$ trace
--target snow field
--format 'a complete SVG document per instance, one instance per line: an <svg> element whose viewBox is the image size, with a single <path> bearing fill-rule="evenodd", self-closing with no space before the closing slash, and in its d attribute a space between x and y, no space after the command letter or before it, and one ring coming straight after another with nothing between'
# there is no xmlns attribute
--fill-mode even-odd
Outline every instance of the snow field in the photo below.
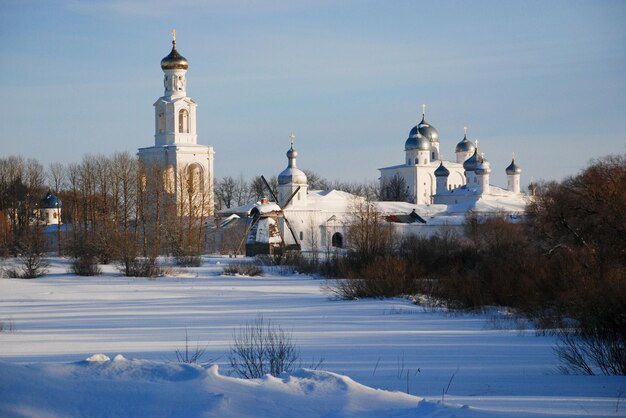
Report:
<svg viewBox="0 0 626 418"><path fill-rule="evenodd" d="M156 279L132 279L119 276L111 266L104 266L105 274L98 277L78 277L67 274L67 260L54 259L48 276L34 280L0 280L0 320L12 320L15 331L0 333L0 416L124 416L124 410L135 416L177 416L183 407L187 416L397 416L625 416L626 408L620 401L626 394L625 377L586 376L563 376L556 371L557 360L552 351L554 337L537 337L532 330L509 329L507 320L482 314L454 314L423 308L403 299L344 301L331 299L319 289L323 281L300 275L246 278L221 275L223 265L235 259L206 258L204 267L179 270L175 276ZM297 371L288 376L247 381L227 376L229 371L227 352L236 328L259 315L293 333L294 341L300 346L303 368L324 358L323 371ZM207 360L215 358L220 369L176 364L174 350L183 346L186 331L192 345L206 346ZM86 358L99 353L124 356L105 362L85 362ZM113 405L100 399L99 393L116 400Z"/></svg>

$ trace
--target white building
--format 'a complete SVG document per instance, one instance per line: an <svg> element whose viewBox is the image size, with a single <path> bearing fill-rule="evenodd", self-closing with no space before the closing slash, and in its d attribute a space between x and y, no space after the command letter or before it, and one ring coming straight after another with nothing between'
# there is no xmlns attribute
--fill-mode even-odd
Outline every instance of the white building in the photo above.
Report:
<svg viewBox="0 0 626 418"><path fill-rule="evenodd" d="M404 164L380 168L380 175L381 187L384 187L400 179L407 192L407 201L418 204L428 204L433 203L433 196L436 191L436 179L434 172L440 164L440 145L439 134L436 128L425 121L425 106L424 108L421 121L414 126L410 131L404 147L405 153ZM474 145L465 138L457 145L456 154L456 162L445 161L445 165L449 172L447 183L451 189L464 185L466 181L462 163L474 150Z"/></svg>
<svg viewBox="0 0 626 418"><path fill-rule="evenodd" d="M408 187L410 202L387 201L375 202L376 208L394 226L398 233L427 237L440 232L444 227L454 229L462 234L467 213L471 211L479 216L505 216L513 222L523 216L528 199L520 190L521 169L514 161L505 169L508 179L508 191L490 184L491 165L484 156L478 152L478 143L472 144L467 138L467 132L455 148L456 162L440 160L439 137L437 130L426 122L423 113L421 122L412 128L405 143L405 164L380 169L382 185L399 175ZM307 251L315 250L322 251L349 245L348 227L354 218L354 208L362 198L337 190L309 190L305 173L297 167L297 154L291 134L291 148L287 152L287 166L278 176L278 205L265 202L224 210L220 214L224 216L248 214L257 221L251 221L247 243L251 247L264 249L281 245L291 246L296 245ZM272 230L271 225L278 225L273 234L265 232Z"/></svg>
<svg viewBox="0 0 626 418"><path fill-rule="evenodd" d="M196 117L196 103L186 94L188 61L177 50L174 30L171 53L161 60L161 67L164 73L164 95L154 103L155 113L155 126L154 145L139 149L138 155L146 176L154 176L156 170L162 177L164 190L178 201L192 201L194 205L199 206L205 215L212 215L214 208L214 152L211 146L197 144Z"/></svg>
<svg viewBox="0 0 626 418"><path fill-rule="evenodd" d="M49 190L41 200L39 206L39 217L43 224L44 225L58 225L62 223L61 213L62 209L62 201L55 195Z"/></svg>

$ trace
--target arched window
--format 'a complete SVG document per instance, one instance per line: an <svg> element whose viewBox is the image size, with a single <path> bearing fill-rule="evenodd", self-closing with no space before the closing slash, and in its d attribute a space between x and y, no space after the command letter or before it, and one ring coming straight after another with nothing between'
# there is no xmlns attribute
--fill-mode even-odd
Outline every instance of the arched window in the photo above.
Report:
<svg viewBox="0 0 626 418"><path fill-rule="evenodd" d="M331 240L331 245L334 247L339 248L343 248L343 237L341 233L337 232L333 234Z"/></svg>
<svg viewBox="0 0 626 418"><path fill-rule="evenodd" d="M182 108L179 112L179 133L189 133L189 115L187 110Z"/></svg>
<svg viewBox="0 0 626 418"><path fill-rule="evenodd" d="M191 164L187 169L187 185L189 194L200 193L204 193L204 186L203 181L202 168L197 164Z"/></svg>
<svg viewBox="0 0 626 418"><path fill-rule="evenodd" d="M434 161L435 157L435 152L432 152L432 157L431 157Z"/></svg>
<svg viewBox="0 0 626 418"><path fill-rule="evenodd" d="M418 158L415 158L415 165L419 164L418 163Z"/></svg>

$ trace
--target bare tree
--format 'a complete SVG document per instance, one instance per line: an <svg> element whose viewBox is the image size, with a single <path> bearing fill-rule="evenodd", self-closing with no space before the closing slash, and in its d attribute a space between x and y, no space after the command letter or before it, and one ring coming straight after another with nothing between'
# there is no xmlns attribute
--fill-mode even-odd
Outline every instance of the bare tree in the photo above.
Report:
<svg viewBox="0 0 626 418"><path fill-rule="evenodd" d="M235 195L237 187L237 183L235 179L231 176L227 176L218 181L216 189L216 194L220 204L227 208L231 208L235 202Z"/></svg>
<svg viewBox="0 0 626 418"><path fill-rule="evenodd" d="M409 201L409 195L408 188L405 178L397 174L389 180L381 180L381 194L380 198L384 201Z"/></svg>
<svg viewBox="0 0 626 418"><path fill-rule="evenodd" d="M294 343L290 334L283 330L280 326L274 325L259 315L256 319L247 323L234 334L234 343L230 348L229 360L234 372L241 377L249 379L262 377L266 374L277 376L282 373L292 371L300 356L298 348Z"/></svg>

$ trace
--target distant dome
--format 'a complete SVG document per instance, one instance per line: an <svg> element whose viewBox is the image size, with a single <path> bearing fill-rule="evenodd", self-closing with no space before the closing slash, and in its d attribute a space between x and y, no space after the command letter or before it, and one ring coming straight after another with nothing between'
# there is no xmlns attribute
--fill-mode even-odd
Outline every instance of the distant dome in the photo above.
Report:
<svg viewBox="0 0 626 418"><path fill-rule="evenodd" d="M425 116L424 114L422 120L417 126L420 134L425 137L431 142L439 142L439 134L436 128L425 121Z"/></svg>
<svg viewBox="0 0 626 418"><path fill-rule="evenodd" d="M474 171L478 165L482 161L482 157L478 154L478 149L476 148L475 147L473 155L466 160L463 164L463 167L465 171Z"/></svg>
<svg viewBox="0 0 626 418"><path fill-rule="evenodd" d="M468 140L466 135L465 133L464 137L456 146L455 152L458 153L472 152L476 149L475 148L474 144L470 141Z"/></svg>
<svg viewBox="0 0 626 418"><path fill-rule="evenodd" d="M278 175L278 181L279 185L294 184L307 184L307 178L304 172L296 167L296 159L298 154L296 150L292 146L286 153L287 157L289 160L288 167L284 170Z"/></svg>
<svg viewBox="0 0 626 418"><path fill-rule="evenodd" d="M505 170L507 175L511 175L520 174L522 170L520 166L516 165L515 162L514 158L513 158L511 163Z"/></svg>
<svg viewBox="0 0 626 418"><path fill-rule="evenodd" d="M435 176L438 177L448 177L450 173L448 169L443 165L443 162L441 162L439 167L434 171Z"/></svg>
<svg viewBox="0 0 626 418"><path fill-rule="evenodd" d="M415 149L422 150L430 150L430 143L429 139L422 135L418 133L417 128L418 127L414 127L410 132L408 138L405 143L405 150L411 150Z"/></svg>
<svg viewBox="0 0 626 418"><path fill-rule="evenodd" d="M165 57L161 61L161 69L166 70L180 69L187 70L188 68L188 62L186 58L179 54L176 48L176 43L175 39L172 43L172 49L170 53Z"/></svg>
<svg viewBox="0 0 626 418"><path fill-rule="evenodd" d="M46 195L41 199L40 203L40 207L44 209L52 209L61 208L62 206L62 201L58 198L50 191L48 191Z"/></svg>
<svg viewBox="0 0 626 418"><path fill-rule="evenodd" d="M474 171L478 175L487 174L491 173L490 164L486 158L482 157L481 156L481 160L476 167Z"/></svg>

